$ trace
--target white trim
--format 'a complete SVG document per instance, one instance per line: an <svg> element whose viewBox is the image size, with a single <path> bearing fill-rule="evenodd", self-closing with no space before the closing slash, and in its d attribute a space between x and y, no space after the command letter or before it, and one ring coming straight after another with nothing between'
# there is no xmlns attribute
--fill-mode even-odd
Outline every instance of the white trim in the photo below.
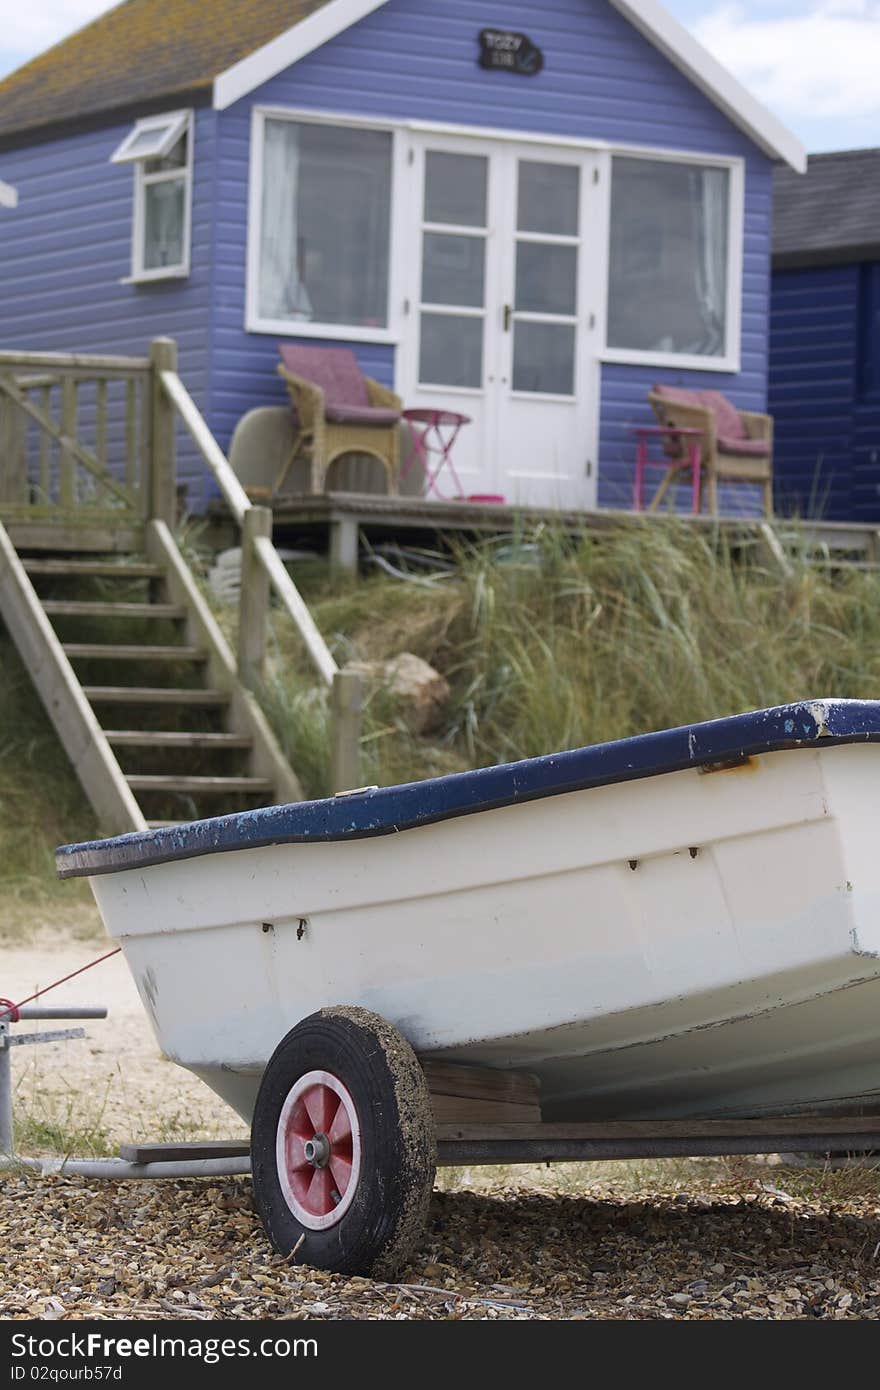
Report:
<svg viewBox="0 0 880 1390"><path fill-rule="evenodd" d="M800 141L757 100L655 0L610 0L611 4L683 74L770 157L783 160L799 173L806 171L806 153ZM215 77L212 102L215 109L224 110L385 4L387 0L332 0L326 5ZM515 133L507 131L508 140Z"/></svg>
<svg viewBox="0 0 880 1390"><path fill-rule="evenodd" d="M800 174L806 171L807 152L796 136L746 90L657 0L610 0L611 4L736 125L752 138L765 154L784 161Z"/></svg>
<svg viewBox="0 0 880 1390"><path fill-rule="evenodd" d="M701 357L692 355L609 348L605 348L600 353L600 360L605 364L618 364L630 366L649 366L667 370L679 370L726 373L738 373L741 369L739 359L732 357Z"/></svg>
<svg viewBox="0 0 880 1390"><path fill-rule="evenodd" d="M194 149L194 126L193 111L189 110L146 119L159 127L172 120L174 124L168 128L173 134L168 149L172 147L183 134L186 139L186 163L183 168L148 174L145 167L148 160L163 157L149 152L135 159L110 157L112 162L133 164L134 183L132 213L131 273L119 283L128 284L150 283L165 280L186 278L190 275ZM145 187L158 182L182 179L184 184L183 262L177 265L150 269L144 269L145 204ZM134 129L117 150L118 155L144 122L137 122Z"/></svg>
<svg viewBox="0 0 880 1390"><path fill-rule="evenodd" d="M18 193L16 188L0 179L0 207L10 208L11 209L17 207L18 203Z"/></svg>
<svg viewBox="0 0 880 1390"><path fill-rule="evenodd" d="M324 7L311 14L230 67L214 79L214 109L225 109L374 11L382 7L387 0L331 0Z"/></svg>

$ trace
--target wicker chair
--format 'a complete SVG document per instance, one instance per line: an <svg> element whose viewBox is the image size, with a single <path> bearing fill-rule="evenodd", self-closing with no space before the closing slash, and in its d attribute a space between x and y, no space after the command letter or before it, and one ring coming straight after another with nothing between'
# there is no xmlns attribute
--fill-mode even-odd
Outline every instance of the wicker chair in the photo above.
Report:
<svg viewBox="0 0 880 1390"><path fill-rule="evenodd" d="M649 394L648 399L661 425L668 428L676 427L698 429L702 432L702 459L710 514L718 515L718 484L720 480L762 484L764 511L769 518L773 513L772 467L773 421L769 415L737 410L722 393L712 390L699 391L658 385ZM687 448L684 440L669 435L663 443L669 457L680 459L682 468L687 467ZM676 474L676 469L670 469L652 500L651 509L655 509Z"/></svg>
<svg viewBox="0 0 880 1390"><path fill-rule="evenodd" d="M324 492L327 471L334 460L347 453L373 455L385 467L389 494L398 493L400 464L399 441L402 401L397 395L362 373L352 350L343 348L316 348L284 343L278 346L283 361L277 367L290 392L296 418L296 433L290 457L274 488L279 492L285 476L302 452L309 452L311 492Z"/></svg>

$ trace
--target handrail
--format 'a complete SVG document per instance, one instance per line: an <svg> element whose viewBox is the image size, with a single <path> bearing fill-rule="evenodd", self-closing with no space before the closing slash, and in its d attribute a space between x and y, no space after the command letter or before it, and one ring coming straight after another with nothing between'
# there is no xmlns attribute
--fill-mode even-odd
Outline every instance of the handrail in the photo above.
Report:
<svg viewBox="0 0 880 1390"><path fill-rule="evenodd" d="M243 528L245 516L255 506L248 497L189 392L176 372L162 370L159 374L162 385L169 399L175 407L216 480L224 498L239 526ZM270 537L257 535L253 540L254 549L276 595L293 621L303 640L310 658L322 680L331 687L339 668L298 589L284 566Z"/></svg>
<svg viewBox="0 0 880 1390"><path fill-rule="evenodd" d="M205 420L177 373L163 369L159 374L163 388L176 409L216 480L224 498L239 526L243 524L244 515L252 506L251 502L216 441Z"/></svg>
<svg viewBox="0 0 880 1390"><path fill-rule="evenodd" d="M256 536L252 542L258 558L269 578L272 588L299 630L315 667L327 685L331 687L339 668L298 589L285 567L270 537Z"/></svg>
<svg viewBox="0 0 880 1390"><path fill-rule="evenodd" d="M60 370L83 370L101 372L147 372L151 366L148 358L27 351L3 350L0 354L0 370L7 368L54 368Z"/></svg>

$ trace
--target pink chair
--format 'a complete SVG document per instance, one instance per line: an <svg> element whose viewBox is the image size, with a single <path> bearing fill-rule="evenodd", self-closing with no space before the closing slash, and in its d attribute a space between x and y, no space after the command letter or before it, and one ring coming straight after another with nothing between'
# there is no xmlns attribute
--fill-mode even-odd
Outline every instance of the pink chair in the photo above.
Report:
<svg viewBox="0 0 880 1390"><path fill-rule="evenodd" d="M363 374L351 349L279 344L282 361L277 368L289 390L296 417L297 428L292 452L273 489L277 493L298 455L308 449L311 461L311 491L323 492L328 469L335 459L347 453L366 454L377 458L386 470L389 493L397 494L399 477L399 428L403 401L394 393Z"/></svg>
<svg viewBox="0 0 880 1390"><path fill-rule="evenodd" d="M664 448L669 458L680 461L681 468L689 466L690 445L685 435L677 436L675 430L699 430L702 436L701 453L702 471L706 481L709 513L718 515L718 481L732 481L762 484L765 515L773 515L772 470L773 420L769 415L739 410L720 392L715 390L693 390L656 384L648 398L660 424L665 429ZM664 492L672 480L672 470L660 485Z"/></svg>

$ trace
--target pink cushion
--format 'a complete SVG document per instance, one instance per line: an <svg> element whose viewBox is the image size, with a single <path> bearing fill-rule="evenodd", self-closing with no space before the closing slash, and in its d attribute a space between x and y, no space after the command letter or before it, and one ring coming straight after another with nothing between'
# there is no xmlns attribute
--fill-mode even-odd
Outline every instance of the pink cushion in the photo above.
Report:
<svg viewBox="0 0 880 1390"><path fill-rule="evenodd" d="M719 435L716 440L719 452L732 456L747 457L769 457L770 453L769 443L763 440L736 438L731 438Z"/></svg>
<svg viewBox="0 0 880 1390"><path fill-rule="evenodd" d="M732 404L722 393L715 390L705 390L700 393L703 404L711 410L715 418L716 434L719 438L723 436L731 440L745 440L748 435L738 412Z"/></svg>
<svg viewBox="0 0 880 1390"><path fill-rule="evenodd" d="M347 348L331 348L303 346L298 344L284 343L278 345L281 358L288 371L313 383L323 389L326 405L369 407L369 397L366 382L353 351Z"/></svg>
<svg viewBox="0 0 880 1390"><path fill-rule="evenodd" d="M696 390L660 385L654 385L653 392L670 403L709 409L714 416L717 436L725 436L729 440L746 440L746 430L738 412L732 404L721 392L714 390Z"/></svg>
<svg viewBox="0 0 880 1390"><path fill-rule="evenodd" d="M392 408L363 406L339 405L326 405L325 410L325 419L330 422L389 428L400 420L400 413Z"/></svg>

